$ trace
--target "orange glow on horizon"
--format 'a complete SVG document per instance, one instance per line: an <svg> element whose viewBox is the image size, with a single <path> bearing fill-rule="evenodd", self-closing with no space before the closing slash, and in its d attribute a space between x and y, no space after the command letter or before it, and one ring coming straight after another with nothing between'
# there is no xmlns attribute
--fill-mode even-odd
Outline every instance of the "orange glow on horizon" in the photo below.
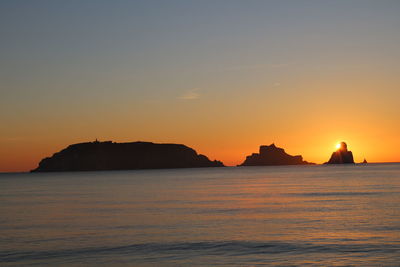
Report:
<svg viewBox="0 0 400 267"><path fill-rule="evenodd" d="M253 140L250 142L233 142L231 139L224 142L195 142L195 140L186 140L180 141L176 139L162 140L161 138L157 140L144 139L140 138L134 139L122 138L118 140L117 138L98 138L101 140L112 140L116 142L127 142L140 140L147 141L152 141L158 143L181 143L193 148L200 154L204 154L211 160L220 160L227 166L235 166L242 163L249 154L258 153L259 145L269 145L274 142L278 147L284 148L287 153L291 155L302 155L304 160L320 164L326 162L334 150L325 145L333 142L322 136L318 139L311 139L307 140L303 143L299 143L295 140L288 138L281 141L272 138L267 141L263 140ZM55 141L47 143L45 142L16 144L8 143L7 150L2 150L0 157L0 172L5 172L28 171L36 167L41 159L50 156L66 147L70 144L83 142L94 141L91 139L78 139L74 141L63 142L63 144L58 144ZM399 155L390 150L390 144L380 143L379 140L369 140L361 141L357 138L353 137L346 139L349 148L353 153L356 162L360 162L365 158L370 162L400 162ZM25 154L20 152L25 150Z"/></svg>
<svg viewBox="0 0 400 267"><path fill-rule="evenodd" d="M313 100L308 102L301 94L294 97L280 96L279 101L269 101L269 94L260 89L256 95L246 95L227 100L225 95L205 96L193 102L183 101L179 99L140 103L132 105L119 102L116 110L97 109L85 111L67 108L65 113L43 113L42 117L26 113L27 120L19 123L11 120L3 124L13 127L5 127L0 138L0 172L15 171L28 171L36 167L41 159L50 156L71 144L92 141L97 138L102 141L109 140L117 142L149 141L157 143L173 143L184 144L207 156L211 160L219 160L228 166L234 166L242 163L247 155L258 152L259 146L274 143L291 155L302 155L304 160L320 164L328 160L338 142L344 140L347 144L349 150L353 152L355 162L362 162L365 157L368 162L400 162L400 141L398 134L400 127L396 109L391 110L386 102L381 105L372 104L378 97L367 97L368 93L361 95L352 95L348 92L348 97L359 101L351 101L352 117L346 116L348 105L338 106L339 99L327 93L320 95L313 95ZM318 85L327 87L327 92L334 89L327 86L328 82L324 81ZM371 109L364 109L366 104ZM360 85L368 88L367 84Z"/></svg>

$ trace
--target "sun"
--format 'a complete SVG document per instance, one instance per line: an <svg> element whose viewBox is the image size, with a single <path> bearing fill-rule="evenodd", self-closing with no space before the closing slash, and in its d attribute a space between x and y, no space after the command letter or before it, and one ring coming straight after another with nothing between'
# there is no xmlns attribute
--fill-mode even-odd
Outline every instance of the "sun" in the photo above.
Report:
<svg viewBox="0 0 400 267"><path fill-rule="evenodd" d="M340 149L341 148L341 144L339 143L338 144L337 143L335 147L337 148L335 149Z"/></svg>

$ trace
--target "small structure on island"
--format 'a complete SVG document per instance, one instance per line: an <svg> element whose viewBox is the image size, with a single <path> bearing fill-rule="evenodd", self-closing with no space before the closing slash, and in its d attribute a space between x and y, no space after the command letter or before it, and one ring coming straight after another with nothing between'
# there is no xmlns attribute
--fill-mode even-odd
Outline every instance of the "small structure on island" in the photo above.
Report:
<svg viewBox="0 0 400 267"><path fill-rule="evenodd" d="M275 146L275 144L272 144L268 146L260 146L259 153L254 153L251 155L246 157L246 159L240 166L263 166L286 165L300 165L315 164L304 161L301 155L292 156L286 153L284 149Z"/></svg>
<svg viewBox="0 0 400 267"><path fill-rule="evenodd" d="M324 163L327 164L352 164L356 163L354 161L352 152L347 150L347 145L345 142L341 142L339 148L338 147L337 151L333 152L328 162Z"/></svg>

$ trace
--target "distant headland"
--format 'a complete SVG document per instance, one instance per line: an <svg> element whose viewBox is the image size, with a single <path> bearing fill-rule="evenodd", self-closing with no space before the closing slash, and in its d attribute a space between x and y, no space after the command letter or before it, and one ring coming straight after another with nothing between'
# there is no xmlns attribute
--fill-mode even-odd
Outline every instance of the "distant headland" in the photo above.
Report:
<svg viewBox="0 0 400 267"><path fill-rule="evenodd" d="M263 166L284 165L306 165L315 164L303 160L301 155L292 156L288 154L281 148L275 146L275 144L271 144L270 146L260 146L259 153L254 153L251 155L246 157L245 161L238 166Z"/></svg>
<svg viewBox="0 0 400 267"><path fill-rule="evenodd" d="M347 145L345 142L341 142L337 151L333 152L328 162L324 163L327 164L352 164L356 163L354 161L352 152L347 150ZM364 159L365 162L362 163L367 163L366 160Z"/></svg>
<svg viewBox="0 0 400 267"><path fill-rule="evenodd" d="M199 154L193 149L181 144L159 144L148 142L117 143L110 141L101 142L97 141L75 144L71 145L50 157L41 160L38 167L31 172L75 171L119 170L144 169L183 168L208 167L224 167L223 163L219 161L210 161L206 156Z"/></svg>

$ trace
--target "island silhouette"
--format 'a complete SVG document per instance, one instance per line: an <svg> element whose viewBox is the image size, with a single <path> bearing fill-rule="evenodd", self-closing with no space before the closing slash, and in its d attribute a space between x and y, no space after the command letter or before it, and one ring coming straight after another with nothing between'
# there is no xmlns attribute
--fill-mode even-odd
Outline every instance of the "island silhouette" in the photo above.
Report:
<svg viewBox="0 0 400 267"><path fill-rule="evenodd" d="M262 145L259 149L259 153L254 153L246 158L244 162L237 166L264 166L285 165L306 165L315 164L303 160L302 156L300 155L293 156L286 153L284 149L277 147L274 143L270 145Z"/></svg>
<svg viewBox="0 0 400 267"><path fill-rule="evenodd" d="M117 143L110 141L101 142L97 141L92 142L80 143L71 145L50 157L41 160L38 167L31 172L77 171L117 170L146 169L181 168L210 167L224 167L223 163L217 160L211 161L204 155L199 154L193 149L181 144L158 144L150 142L143 142Z"/></svg>
<svg viewBox="0 0 400 267"><path fill-rule="evenodd" d="M340 145L340 147L336 150L338 151L333 152L328 162L324 163L327 164L352 164L356 163L354 161L352 152L347 150L347 145L345 142L341 142ZM364 160L366 164L366 160L364 158Z"/></svg>
<svg viewBox="0 0 400 267"><path fill-rule="evenodd" d="M118 143L110 141L101 142L97 140L92 142L73 144L49 157L42 159L39 163L36 169L31 170L31 172L79 171L120 170L147 169L187 168L208 167L224 167L223 162L216 160L212 161L206 156L198 153L193 149L182 144L172 144L145 142L140 141L124 143ZM258 153L247 156L243 163L236 166L265 166L288 165L314 165L315 163L305 161L301 155L297 155L293 156L286 153L284 149L279 147L273 143L270 145L261 145ZM346 142L341 142L337 151L333 152L328 162L323 164L354 164L353 153L348 151ZM364 158L364 163L368 163Z"/></svg>

